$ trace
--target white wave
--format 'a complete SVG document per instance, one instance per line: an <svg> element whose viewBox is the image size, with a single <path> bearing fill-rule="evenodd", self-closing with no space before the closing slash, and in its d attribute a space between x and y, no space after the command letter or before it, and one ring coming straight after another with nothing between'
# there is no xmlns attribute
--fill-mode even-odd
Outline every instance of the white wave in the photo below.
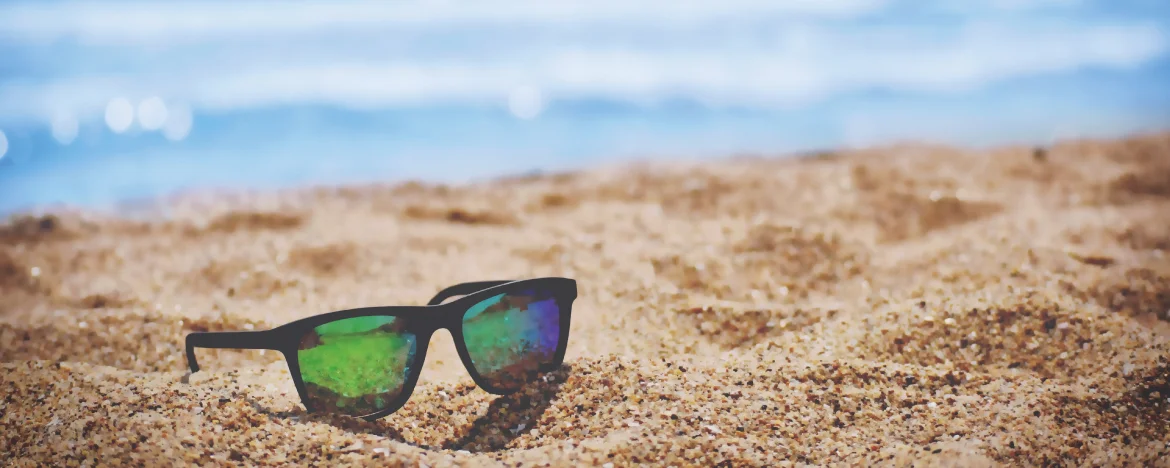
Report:
<svg viewBox="0 0 1170 468"><path fill-rule="evenodd" d="M132 43L233 34L301 33L315 30L363 27L389 28L421 25L432 28L489 24L531 24L554 25L598 23L645 25L655 27L770 16L850 17L880 10L889 0L661 0L639 1L617 0L581 0L539 1L517 0L471 1L365 1L343 0L323 2L286 1L130 1L109 2L29 2L0 5L0 35L16 39L45 41L68 36L90 43Z"/></svg>
<svg viewBox="0 0 1170 468"><path fill-rule="evenodd" d="M151 96L197 109L233 110L280 104L329 104L353 108L463 103L505 106L518 89L539 93L543 107L556 106L556 100L593 98L645 104L677 97L716 106L728 105L767 108L799 106L844 93L874 89L934 93L962 92L1014 78L1074 71L1088 67L1127 69L1155 59L1168 52L1167 21L1154 18L1104 19L1082 14L1052 17L1024 11L1076 10L1102 0L998 0L988 3L940 0L928 8L960 15L944 27L897 10L925 4L903 0L769 0L681 1L571 0L532 2L519 0L394 2L143 1L85 2L42 0L0 3L0 40L17 52L14 63L53 48L35 42L77 38L82 49L28 60L53 64L51 74L35 79L0 80L0 120L33 118L48 122L56 115L99 117L111 99L124 96L136 102ZM114 71L96 72L90 52L124 65ZM462 37L454 46L440 44L453 33ZM746 28L767 19L763 29ZM855 20L879 16L882 21Z"/></svg>
<svg viewBox="0 0 1170 468"><path fill-rule="evenodd" d="M564 44L534 56L511 57L503 53L489 61L415 58L383 61L340 61L325 54L304 57L295 51L251 67L217 67L212 63L185 64L195 68L161 69L130 76L80 74L38 84L10 85L0 89L0 115L48 115L67 105L74 114L93 114L116 95L140 99L155 95L199 107L226 110L289 103L332 104L355 108L451 103L503 103L516 88L532 87L548 100L600 98L645 103L672 98L690 99L710 104L768 108L800 105L841 93L877 88L899 91L957 92L1012 78L1091 67L1124 68L1140 65L1167 52L1167 33L1156 24L1125 23L1022 29L991 24L971 24L949 40L917 35L913 31L879 36L813 28L780 34L777 42L750 47L663 51L636 47L598 49L582 44ZM266 55L262 49L250 53Z"/></svg>

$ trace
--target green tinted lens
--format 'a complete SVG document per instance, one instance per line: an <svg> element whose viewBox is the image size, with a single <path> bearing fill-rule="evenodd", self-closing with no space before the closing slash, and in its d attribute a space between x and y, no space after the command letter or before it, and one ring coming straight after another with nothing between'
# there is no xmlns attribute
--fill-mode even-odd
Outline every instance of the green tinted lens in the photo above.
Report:
<svg viewBox="0 0 1170 468"><path fill-rule="evenodd" d="M553 362L558 351L561 330L560 309L555 297L546 292L530 290L497 295L474 305L465 314L462 327L463 337L474 368L488 384L498 389L512 390L531 380L541 368Z"/></svg>
<svg viewBox="0 0 1170 468"><path fill-rule="evenodd" d="M317 326L302 338L297 355L302 379L306 388L307 402L314 410L336 412L354 416L368 415L387 408L400 394L412 366L417 348L415 335L402 329L405 321L393 317L381 316L367 316L339 320Z"/></svg>

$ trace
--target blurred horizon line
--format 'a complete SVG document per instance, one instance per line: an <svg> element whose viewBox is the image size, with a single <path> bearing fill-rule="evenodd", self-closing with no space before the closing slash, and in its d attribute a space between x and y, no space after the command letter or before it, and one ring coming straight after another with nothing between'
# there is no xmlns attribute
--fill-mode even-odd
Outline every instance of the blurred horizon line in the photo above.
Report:
<svg viewBox="0 0 1170 468"><path fill-rule="evenodd" d="M710 154L646 154L601 160L576 161L535 168L522 169L451 179L421 176L381 176L260 185L217 185L177 186L171 189L102 199L94 203L58 202L18 206L0 204L0 223L27 216L36 217L55 214L82 213L131 216L165 212L168 206L177 202L211 198L258 197L305 194L318 191L389 188L415 183L436 186L459 186L500 183L537 177L619 169L640 170L682 162L690 164L716 164L720 161L787 160L814 160L845 151L862 150L922 149L939 148L963 151L981 151L1027 147L1050 149L1061 144L1116 141L1170 133L1170 123L1160 126L1091 135L1076 135L1038 140L1022 139L983 143L956 143L927 138L904 137L862 145L843 145L772 151L745 150Z"/></svg>
<svg viewBox="0 0 1170 468"><path fill-rule="evenodd" d="M535 3L512 0L361 1L11 0L0 2L0 211L57 203L96 205L197 187L270 187L379 178L454 180L659 155L707 157L745 152L782 153L920 139L955 145L991 145L1007 142L1041 143L1064 137L1106 137L1170 127L1170 2L1163 0L993 0L989 2L885 0L730 0L726 2L587 0Z"/></svg>

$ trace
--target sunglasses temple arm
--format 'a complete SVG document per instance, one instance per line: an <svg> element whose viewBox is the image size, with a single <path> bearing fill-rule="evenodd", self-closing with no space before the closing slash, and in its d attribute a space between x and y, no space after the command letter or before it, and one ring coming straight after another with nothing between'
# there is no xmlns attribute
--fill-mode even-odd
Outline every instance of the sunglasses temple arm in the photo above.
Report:
<svg viewBox="0 0 1170 468"><path fill-rule="evenodd" d="M442 303L443 301L452 297L468 295L488 288L497 286L515 281L513 280L498 280L496 281L488 281L461 283L447 288L441 291L430 300L427 305L437 305Z"/></svg>
<svg viewBox="0 0 1170 468"><path fill-rule="evenodd" d="M194 351L197 348L236 349L279 350L271 329L259 331L204 332L192 332L186 336L186 353L191 373L198 372L199 368Z"/></svg>

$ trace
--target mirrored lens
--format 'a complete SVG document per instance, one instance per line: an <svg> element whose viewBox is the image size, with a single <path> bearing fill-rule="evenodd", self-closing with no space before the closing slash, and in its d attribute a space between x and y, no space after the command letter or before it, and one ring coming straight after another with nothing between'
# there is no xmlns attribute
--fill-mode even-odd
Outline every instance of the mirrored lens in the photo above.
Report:
<svg viewBox="0 0 1170 468"><path fill-rule="evenodd" d="M306 387L307 401L314 410L334 412L355 416L364 416L385 409L400 395L415 359L417 347L416 336L403 330L404 320L383 316L366 316L339 320L317 326L301 339L297 354L302 379Z"/></svg>
<svg viewBox="0 0 1170 468"><path fill-rule="evenodd" d="M490 298L476 304L465 313L462 328L463 338L473 365L476 370L490 386L507 390L515 389L532 379L542 367L553 362L559 346L561 326L560 319L560 309L552 293L531 290L514 293L504 293Z"/></svg>

